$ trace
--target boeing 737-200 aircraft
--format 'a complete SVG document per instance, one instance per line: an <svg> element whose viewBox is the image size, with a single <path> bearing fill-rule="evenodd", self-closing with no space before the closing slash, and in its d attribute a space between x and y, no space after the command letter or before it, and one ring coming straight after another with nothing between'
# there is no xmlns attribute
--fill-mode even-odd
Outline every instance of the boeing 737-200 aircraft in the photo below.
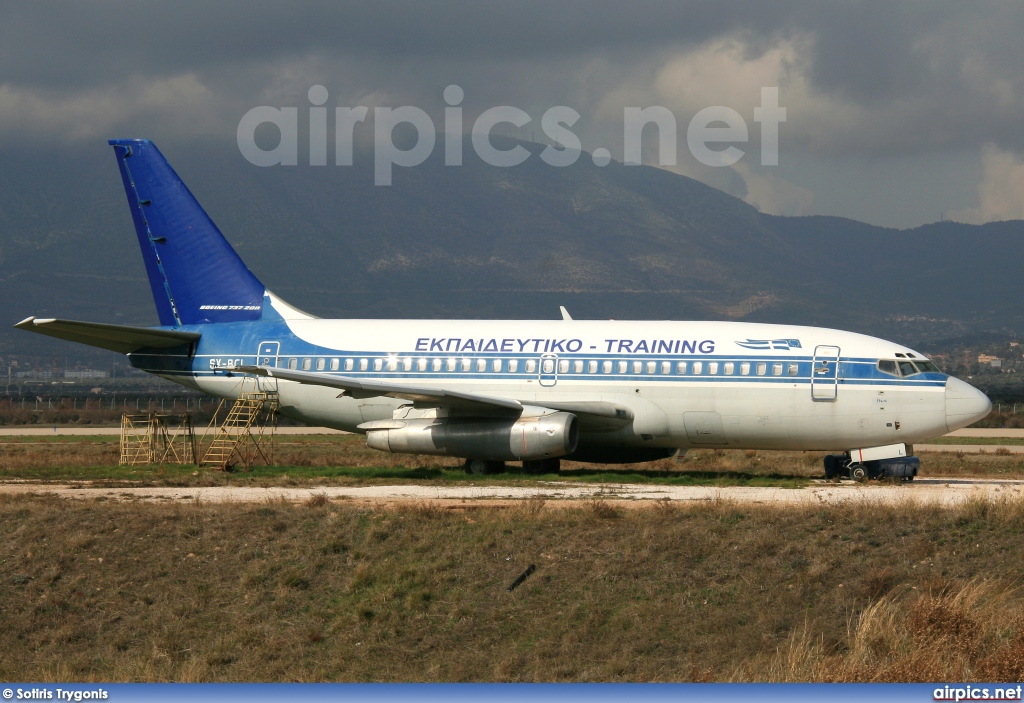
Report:
<svg viewBox="0 0 1024 703"><path fill-rule="evenodd" d="M945 374L917 351L885 340L833 329L735 322L574 321L564 310L560 321L416 320L327 320L301 312L274 295L247 268L152 142L135 139L112 140L159 316L160 327L138 327L30 317L16 327L127 354L132 366L217 397L236 398L245 381L277 394L280 414L309 424L365 433L368 446L384 451L463 457L468 471L484 474L503 470L505 461L522 461L525 471L557 471L560 458L601 464L652 461L694 447L840 451L826 460L826 474L860 478L883 473L884 464L912 454L912 444L973 423L991 411L990 399L967 383Z"/></svg>

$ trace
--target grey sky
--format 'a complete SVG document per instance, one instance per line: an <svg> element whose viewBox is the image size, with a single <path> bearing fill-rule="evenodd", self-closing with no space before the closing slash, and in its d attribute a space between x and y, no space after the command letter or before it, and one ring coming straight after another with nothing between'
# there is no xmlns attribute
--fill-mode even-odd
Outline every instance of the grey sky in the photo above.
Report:
<svg viewBox="0 0 1024 703"><path fill-rule="evenodd" d="M309 107L305 93L315 83L328 87L329 105L416 106L428 111L440 129L444 86L454 83L463 87L466 125L485 108L504 104L518 106L535 118L518 136L540 135L539 118L548 107L567 104L583 116L574 128L587 152L602 146L621 159L623 107L661 105L675 113L679 129L678 170L744 198L768 212L784 214L835 214L903 228L948 217L975 222L1024 217L1024 51L1020 50L1024 4L1016 2L678 2L472 2L142 3L111 0L100 3L5 3L0 10L0 140L10 143L41 137L78 142L130 135L180 143L194 137L233 140L240 117L256 105ZM744 158L732 168L704 167L686 152L686 124L699 109L714 105L732 107L747 121L751 138ZM780 166L761 167L753 110L760 102L760 87L775 85L789 116L780 129ZM654 156L657 144L647 139L645 153Z"/></svg>

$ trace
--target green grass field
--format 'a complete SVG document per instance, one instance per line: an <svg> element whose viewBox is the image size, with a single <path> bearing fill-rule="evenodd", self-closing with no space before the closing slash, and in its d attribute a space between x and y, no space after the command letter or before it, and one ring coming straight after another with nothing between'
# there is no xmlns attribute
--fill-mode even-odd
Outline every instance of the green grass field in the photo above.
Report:
<svg viewBox="0 0 1024 703"><path fill-rule="evenodd" d="M279 435L275 442L272 466L254 465L250 470L227 472L181 465L119 466L117 436L0 437L0 480L25 480L55 482L88 481L114 485L175 486L239 485L283 485L292 486L393 484L414 482L525 485L539 481L598 482L663 485L760 486L799 488L822 476L822 452L789 452L693 449L683 458L623 466L602 466L563 462L564 469L558 476L517 474L517 465L509 464L509 473L496 476L466 476L457 458L386 454L367 448L362 437L351 435ZM1024 478L1024 455L999 454L996 450L989 454L925 453L922 457L922 476L983 476L1003 478Z"/></svg>

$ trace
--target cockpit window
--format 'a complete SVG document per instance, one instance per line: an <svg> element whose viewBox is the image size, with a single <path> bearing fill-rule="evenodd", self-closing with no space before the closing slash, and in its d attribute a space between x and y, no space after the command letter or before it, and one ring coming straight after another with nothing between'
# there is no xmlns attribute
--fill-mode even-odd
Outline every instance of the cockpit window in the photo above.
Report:
<svg viewBox="0 0 1024 703"><path fill-rule="evenodd" d="M917 360L913 362L906 360L880 360L877 364L878 370L886 374L897 375L905 377L920 373L942 373L931 361Z"/></svg>

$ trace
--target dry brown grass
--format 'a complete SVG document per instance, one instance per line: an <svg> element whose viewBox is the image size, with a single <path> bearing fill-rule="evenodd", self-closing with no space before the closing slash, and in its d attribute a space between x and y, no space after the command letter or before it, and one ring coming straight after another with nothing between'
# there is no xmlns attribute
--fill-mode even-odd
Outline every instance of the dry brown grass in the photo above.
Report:
<svg viewBox="0 0 1024 703"><path fill-rule="evenodd" d="M735 676L735 680L745 680L756 670L758 677L771 681L864 682L996 681L1013 682L1024 680L1024 599L1019 589L1002 580L979 578L964 583L950 582L940 583L923 592L914 587L902 587L873 602L861 612L843 652L827 651L822 638L816 638L806 627L795 633L777 653L766 660L742 665Z"/></svg>
<svg viewBox="0 0 1024 703"><path fill-rule="evenodd" d="M764 653L737 667L732 680L756 679L775 682L909 682L950 681L1024 681L1024 592L1021 588L1021 569L994 564L958 574L947 567L935 574L936 561L952 558L977 563L979 554L991 547L990 535L1017 529L1023 509L1019 501L990 502L975 500L942 511L948 513L945 531L935 533L939 545L945 546L951 537L974 535L954 549L932 551L919 544L917 556L925 556L910 568L922 567L921 578L907 581L896 563L866 576L861 587L870 600L862 610L848 613L846 638L829 640L806 622L772 653ZM934 509L911 510L909 518L919 520L924 512L934 515Z"/></svg>
<svg viewBox="0 0 1024 703"><path fill-rule="evenodd" d="M705 505L659 505L649 510L619 510L599 500L553 511L539 498L506 508L442 508L428 504L376 510L316 499L308 504L232 505L119 503L0 497L0 614L6 635L0 675L4 680L347 681L478 681L882 680L1019 678L1024 627L1018 583L1024 568L1024 505L973 503L952 510L909 506L899 511L865 505L776 509L719 502ZM532 562L538 570L511 594L504 589Z"/></svg>

